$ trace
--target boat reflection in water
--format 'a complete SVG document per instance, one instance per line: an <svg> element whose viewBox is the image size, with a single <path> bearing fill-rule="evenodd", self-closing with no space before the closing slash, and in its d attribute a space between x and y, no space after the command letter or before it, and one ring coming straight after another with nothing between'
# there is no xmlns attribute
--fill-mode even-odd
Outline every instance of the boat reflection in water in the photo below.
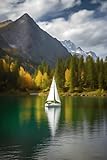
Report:
<svg viewBox="0 0 107 160"><path fill-rule="evenodd" d="M56 107L52 106L54 107L45 107L45 111L47 115L49 125L49 129L50 127L52 137L54 137L56 133L57 127L58 129L58 124L60 117L61 107Z"/></svg>

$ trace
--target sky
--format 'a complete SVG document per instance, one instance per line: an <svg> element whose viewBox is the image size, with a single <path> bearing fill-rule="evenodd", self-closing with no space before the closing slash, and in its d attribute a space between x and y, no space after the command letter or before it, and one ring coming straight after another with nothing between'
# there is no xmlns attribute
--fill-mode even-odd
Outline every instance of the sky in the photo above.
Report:
<svg viewBox="0 0 107 160"><path fill-rule="evenodd" d="M107 0L0 0L0 21L4 21L8 19L15 20L21 16L25 13L28 13L42 29L49 33L52 36L56 38L61 41L64 40L70 40L78 46L80 46L83 50L87 51L91 51L90 50L95 52L97 56L103 57L107 56Z"/></svg>

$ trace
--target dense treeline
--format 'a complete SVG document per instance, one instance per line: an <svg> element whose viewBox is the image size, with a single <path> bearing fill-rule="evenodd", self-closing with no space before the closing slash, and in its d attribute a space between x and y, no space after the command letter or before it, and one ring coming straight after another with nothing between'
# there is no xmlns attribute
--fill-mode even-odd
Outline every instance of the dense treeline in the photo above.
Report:
<svg viewBox="0 0 107 160"><path fill-rule="evenodd" d="M59 62L58 66L57 64L55 70L59 70L56 75L58 83L58 84L62 84L62 86L60 86L68 91L68 90L71 92L78 91L80 92L86 89L89 91L92 90L100 89L104 89L107 90L107 61L103 61L103 59L99 59L99 57L95 62L91 56L88 56L86 60L83 59L83 57L79 58L75 56L73 56L67 59L63 62L59 61ZM60 83L63 82L65 83Z"/></svg>
<svg viewBox="0 0 107 160"><path fill-rule="evenodd" d="M99 59L99 57L95 62L92 57L88 56L86 60L83 59L83 57L79 58L75 56L71 56L66 59L58 59L56 63L55 68L50 69L50 67L44 62L43 62L36 68L35 73L32 74L25 70L24 67L19 64L18 61L12 60L7 56L8 57L2 58L0 60L0 91L4 91L12 89L26 90L24 91L31 90L36 90L34 91L42 90L46 91L49 89L53 75L55 75L56 81L57 81L57 85L59 89L65 92L68 91L72 93L73 92L81 92L85 90L89 91L98 89L102 89L107 90L107 60L103 61L103 59Z"/></svg>

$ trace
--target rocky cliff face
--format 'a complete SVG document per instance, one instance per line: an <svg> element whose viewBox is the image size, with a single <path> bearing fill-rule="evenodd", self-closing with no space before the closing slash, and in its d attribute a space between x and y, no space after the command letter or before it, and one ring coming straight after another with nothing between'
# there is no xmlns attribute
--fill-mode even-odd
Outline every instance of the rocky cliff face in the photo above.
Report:
<svg viewBox="0 0 107 160"><path fill-rule="evenodd" d="M6 40L6 42L10 48L15 48L17 51L17 55L34 62L39 64L40 63L43 61L45 61L51 66L55 64L57 59L59 58L63 58L69 56L69 54L66 48L56 39L52 37L46 32L42 30L28 14L24 14L24 15L15 21L11 23L4 27L0 28L0 34L2 37L2 38ZM2 45L1 46L2 48Z"/></svg>
<svg viewBox="0 0 107 160"><path fill-rule="evenodd" d="M13 22L11 20L7 20L7 21L0 22L0 28L4 27Z"/></svg>
<svg viewBox="0 0 107 160"><path fill-rule="evenodd" d="M0 48L10 48L10 47L3 37L0 35Z"/></svg>

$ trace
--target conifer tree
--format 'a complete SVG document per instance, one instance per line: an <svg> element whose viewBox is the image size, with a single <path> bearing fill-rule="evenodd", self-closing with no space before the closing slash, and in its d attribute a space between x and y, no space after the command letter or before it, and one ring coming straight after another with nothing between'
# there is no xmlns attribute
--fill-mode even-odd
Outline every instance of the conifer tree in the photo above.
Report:
<svg viewBox="0 0 107 160"><path fill-rule="evenodd" d="M85 78L84 75L84 59L82 55L79 60L78 67L78 80L79 88L82 89Z"/></svg>
<svg viewBox="0 0 107 160"><path fill-rule="evenodd" d="M74 54L71 58L71 59L70 63L73 63L73 69L74 75L73 76L74 82L74 86L77 87L78 87L78 66L79 60L77 56L75 55ZM72 61L73 62L71 62L71 61Z"/></svg>
<svg viewBox="0 0 107 160"><path fill-rule="evenodd" d="M57 84L58 87L62 89L63 89L64 85L65 78L64 75L65 71L64 62L62 59L58 59L55 67L55 77Z"/></svg>
<svg viewBox="0 0 107 160"><path fill-rule="evenodd" d="M104 89L106 89L107 91L107 61L105 61L104 66Z"/></svg>
<svg viewBox="0 0 107 160"><path fill-rule="evenodd" d="M17 88L18 87L18 83L19 71L19 66L17 61L13 61L15 62L11 62L10 65L10 69L9 78L9 82L11 85L11 87Z"/></svg>
<svg viewBox="0 0 107 160"><path fill-rule="evenodd" d="M70 65L70 60L72 56L71 54L70 56L65 59L64 64L65 69L69 68L67 69L69 69Z"/></svg>
<svg viewBox="0 0 107 160"><path fill-rule="evenodd" d="M49 83L48 75L47 72L44 72L43 76L42 77L42 88L45 89L48 87Z"/></svg>
<svg viewBox="0 0 107 160"><path fill-rule="evenodd" d="M101 59L100 64L99 74L98 79L98 83L99 89L103 89L104 87L104 72L103 59Z"/></svg>
<svg viewBox="0 0 107 160"><path fill-rule="evenodd" d="M75 77L74 64L74 58L72 56L70 63L70 92L74 92L75 82Z"/></svg>
<svg viewBox="0 0 107 160"><path fill-rule="evenodd" d="M94 89L95 85L95 67L93 58L91 56L88 56L87 60L86 58L86 79L87 87L91 89Z"/></svg>
<svg viewBox="0 0 107 160"><path fill-rule="evenodd" d="M95 64L95 71L96 77L95 75L96 85L95 83L96 87L97 89L99 85L98 82L99 77L100 65L100 61L99 57L98 57Z"/></svg>

